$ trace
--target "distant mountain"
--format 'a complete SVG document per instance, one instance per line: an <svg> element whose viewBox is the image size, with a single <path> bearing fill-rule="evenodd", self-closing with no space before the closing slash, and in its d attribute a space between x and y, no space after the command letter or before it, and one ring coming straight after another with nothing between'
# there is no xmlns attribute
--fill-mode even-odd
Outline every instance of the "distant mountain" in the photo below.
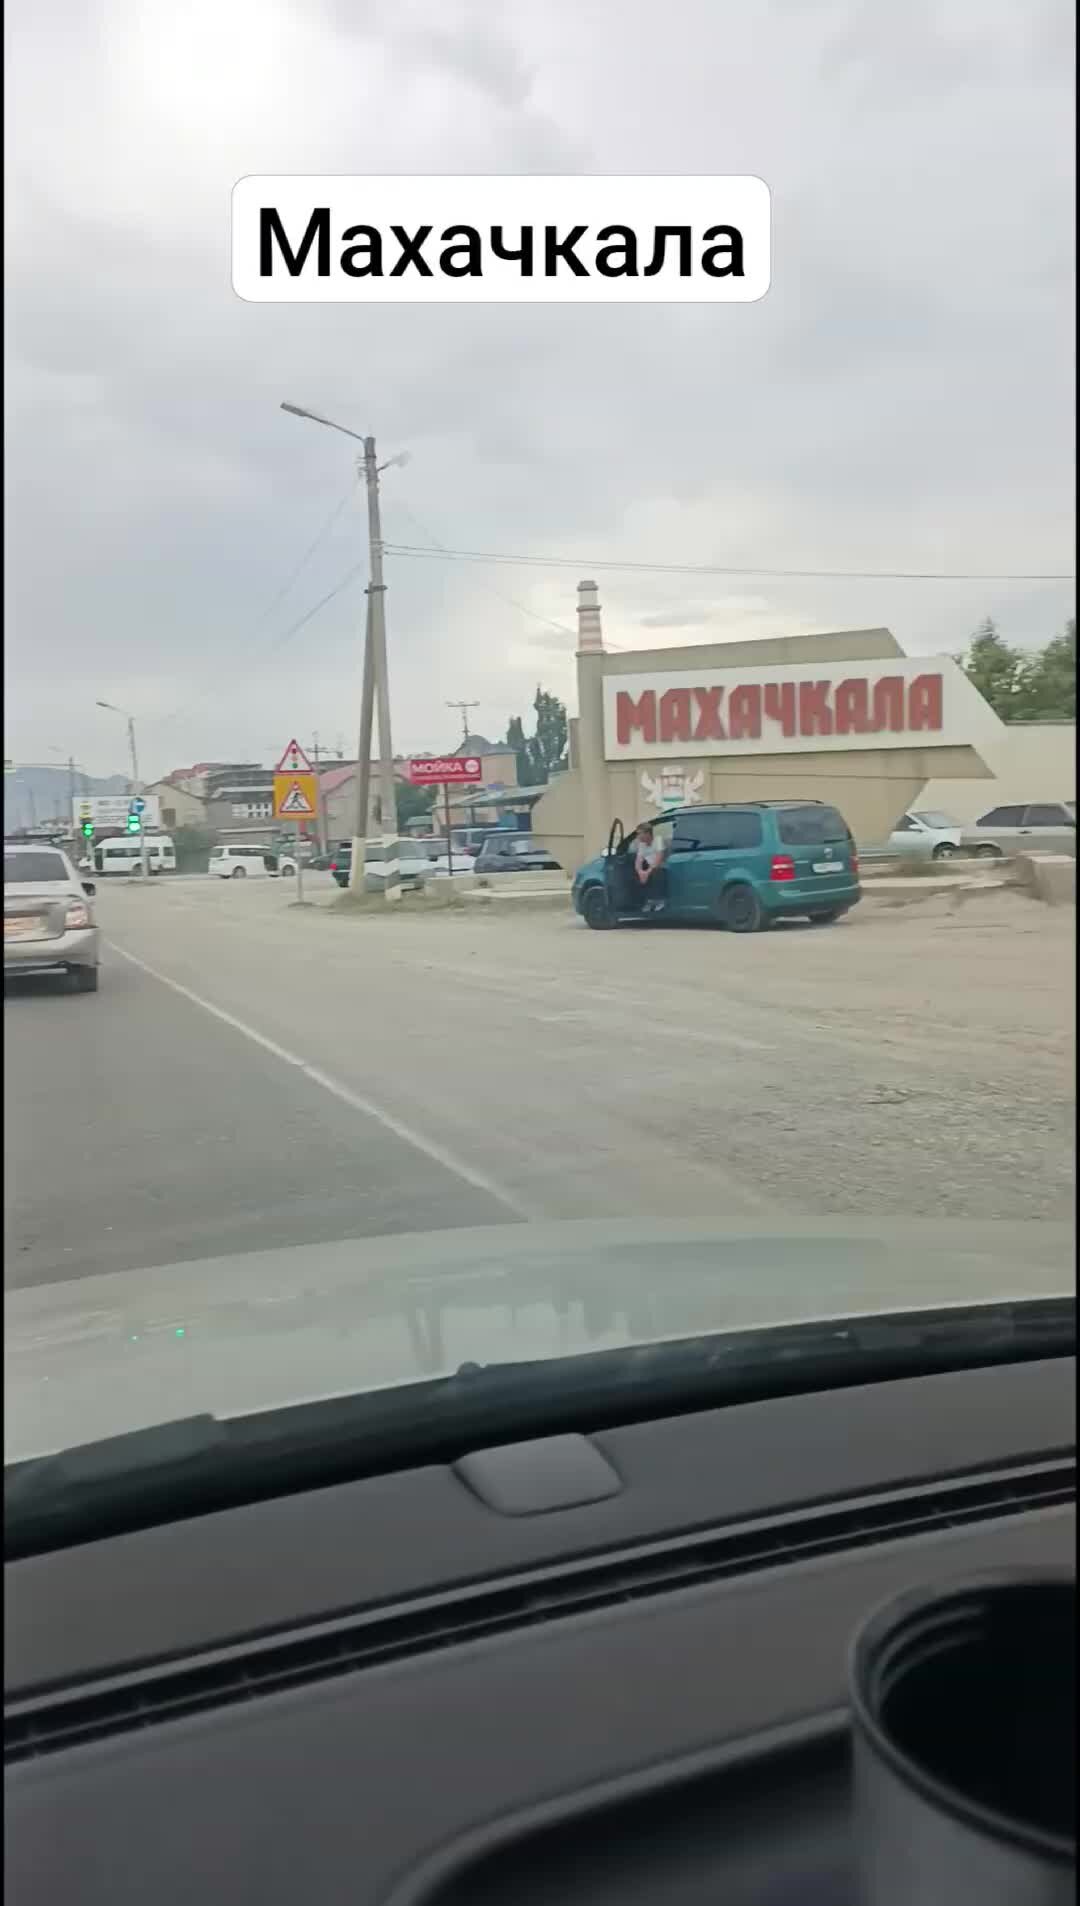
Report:
<svg viewBox="0 0 1080 1906"><path fill-rule="evenodd" d="M66 767L35 766L18 768L14 773L4 774L4 831L47 823L55 819L69 820L69 775ZM124 775L97 777L75 773L75 796L83 794L124 794L130 783Z"/></svg>

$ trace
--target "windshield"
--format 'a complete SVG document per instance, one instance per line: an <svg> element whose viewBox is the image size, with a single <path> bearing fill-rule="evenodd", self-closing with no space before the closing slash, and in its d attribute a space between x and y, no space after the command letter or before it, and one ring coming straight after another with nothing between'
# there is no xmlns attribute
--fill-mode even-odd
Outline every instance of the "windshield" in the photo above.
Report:
<svg viewBox="0 0 1080 1906"><path fill-rule="evenodd" d="M70 875L62 857L56 853L34 852L5 855L4 864L4 884L48 883L69 880Z"/></svg>
<svg viewBox="0 0 1080 1906"><path fill-rule="evenodd" d="M387 1391L473 1364L536 1364L723 1332L1048 1298L1073 1287L1075 892L1075 648L1072 21L1065 4L656 6L630 0L168 6L148 0L10 1L6 431L9 620L5 684L5 1424L9 1460L206 1412L236 1418L354 1390Z"/></svg>

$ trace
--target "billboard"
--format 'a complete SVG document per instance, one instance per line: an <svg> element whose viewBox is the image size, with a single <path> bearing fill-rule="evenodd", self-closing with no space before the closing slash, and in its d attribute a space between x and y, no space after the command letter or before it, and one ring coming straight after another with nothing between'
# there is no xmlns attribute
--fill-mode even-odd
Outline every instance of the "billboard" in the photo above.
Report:
<svg viewBox="0 0 1080 1906"><path fill-rule="evenodd" d="M411 784L419 786L444 784L463 785L480 785L482 781L482 762L474 757L453 756L436 758L411 758L407 764L407 777Z"/></svg>
<svg viewBox="0 0 1080 1906"><path fill-rule="evenodd" d="M143 801L142 820L144 829L160 828L160 798L156 795L134 796L125 795L77 796L72 800L72 819L77 830L84 820L90 820L96 829L111 827L125 827L133 799L139 799Z"/></svg>

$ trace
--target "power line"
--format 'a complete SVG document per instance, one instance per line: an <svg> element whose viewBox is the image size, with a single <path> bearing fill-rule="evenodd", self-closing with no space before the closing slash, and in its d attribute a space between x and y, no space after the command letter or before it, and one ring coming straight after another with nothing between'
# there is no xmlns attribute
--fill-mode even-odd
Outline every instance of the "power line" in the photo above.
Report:
<svg viewBox="0 0 1080 1906"><path fill-rule="evenodd" d="M290 591L335 524L354 494L359 480L357 477L335 506L304 553L257 617L248 633L247 644L252 642ZM218 684L213 681L189 701L162 719L158 725L168 725L187 714L210 694ZM269 652L280 646L309 619L310 615L303 619L274 644ZM356 574L355 567L338 587L310 613L314 614Z"/></svg>
<svg viewBox="0 0 1080 1906"><path fill-rule="evenodd" d="M575 569L579 571L631 571L644 573L741 578L942 582L1003 582L1054 583L1075 581L1074 573L1031 573L955 571L921 572L877 570L823 570L673 563L653 563L624 559L567 558L543 555L526 556L500 552L466 550L388 542L383 546L388 554L504 565Z"/></svg>
<svg viewBox="0 0 1080 1906"><path fill-rule="evenodd" d="M526 605L487 585L480 584L482 591L543 626L576 638L575 631L565 624L538 613ZM427 526L422 523L408 507L395 497L395 506L428 540L433 552L452 557L457 553L447 549ZM415 546L384 544L385 549L403 552Z"/></svg>

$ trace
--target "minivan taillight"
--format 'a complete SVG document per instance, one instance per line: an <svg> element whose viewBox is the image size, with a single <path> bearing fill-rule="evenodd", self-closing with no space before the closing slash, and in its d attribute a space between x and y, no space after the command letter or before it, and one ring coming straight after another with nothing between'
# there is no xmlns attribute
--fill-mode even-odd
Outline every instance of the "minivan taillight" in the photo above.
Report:
<svg viewBox="0 0 1080 1906"><path fill-rule="evenodd" d="M780 882L791 881L795 879L796 870L793 858L785 855L773 855L770 870L770 880Z"/></svg>
<svg viewBox="0 0 1080 1906"><path fill-rule="evenodd" d="M338 870L338 863L335 861L330 863L330 869L331 873L336 873Z"/></svg>
<svg viewBox="0 0 1080 1906"><path fill-rule="evenodd" d="M859 861L856 853L852 851L850 857L850 867L852 875L857 876L859 872Z"/></svg>

